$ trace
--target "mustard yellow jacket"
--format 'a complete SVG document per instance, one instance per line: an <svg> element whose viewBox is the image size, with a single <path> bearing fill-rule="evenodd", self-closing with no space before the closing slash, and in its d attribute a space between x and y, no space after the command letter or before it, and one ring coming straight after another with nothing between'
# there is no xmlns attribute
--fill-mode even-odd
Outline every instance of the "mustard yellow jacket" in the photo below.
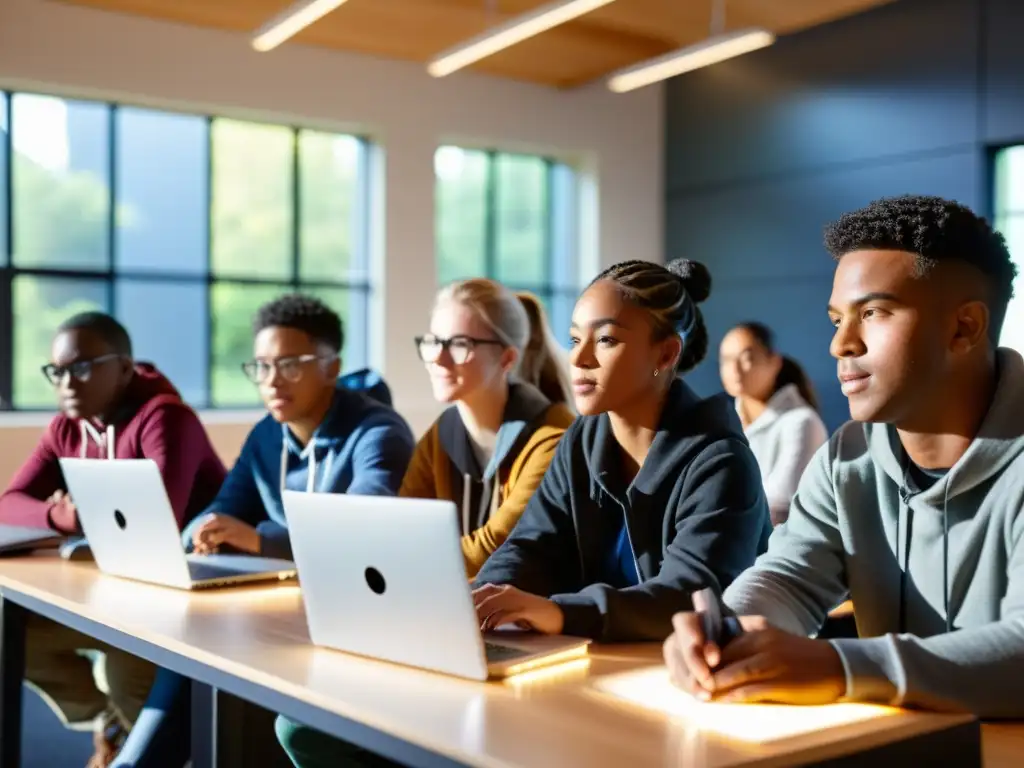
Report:
<svg viewBox="0 0 1024 768"><path fill-rule="evenodd" d="M553 404L531 385L517 382L512 385L492 459L486 468L480 466L456 407L448 408L418 442L399 491L399 496L450 500L459 506L463 536L461 541L467 574L473 577L486 560L508 537L539 484L553 457L560 438L574 419L572 411L564 404Z"/></svg>

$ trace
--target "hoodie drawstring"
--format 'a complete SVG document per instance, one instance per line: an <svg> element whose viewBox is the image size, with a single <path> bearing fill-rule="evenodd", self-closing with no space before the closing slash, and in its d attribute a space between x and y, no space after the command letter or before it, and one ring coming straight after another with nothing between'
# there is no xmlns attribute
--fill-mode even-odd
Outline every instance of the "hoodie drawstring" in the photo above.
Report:
<svg viewBox="0 0 1024 768"><path fill-rule="evenodd" d="M462 512L462 530L464 536L470 534L470 510L472 490L471 487L471 476L466 472L463 476L463 489Z"/></svg>
<svg viewBox="0 0 1024 768"><path fill-rule="evenodd" d="M308 473L305 493L315 493L317 465L315 454L315 443L311 441L302 452L307 454L308 464ZM282 495L286 488L286 480L288 461L288 444L287 439L283 434L280 462L280 490ZM328 452L322 477L329 477L333 458L333 454Z"/></svg>
<svg viewBox="0 0 1024 768"><path fill-rule="evenodd" d="M107 452L107 460L115 460L115 438L116 434L113 424L108 424L104 433L100 433L92 423L84 419L79 421L82 444L80 458L88 458L88 449L90 438L102 449L105 441Z"/></svg>
<svg viewBox="0 0 1024 768"><path fill-rule="evenodd" d="M906 633L906 583L908 575L911 544L912 520L913 511L910 502L915 493L910 492L908 480L909 465L905 464L903 482L899 492L901 505L897 520L896 542L898 551L902 552L899 599L899 633ZM942 511L943 523L943 599L945 628L946 634L954 630L950 607L949 560L949 525L948 506L949 490L952 484L952 470L944 479L945 485ZM906 539L904 546L900 547L900 534L904 508L907 516Z"/></svg>

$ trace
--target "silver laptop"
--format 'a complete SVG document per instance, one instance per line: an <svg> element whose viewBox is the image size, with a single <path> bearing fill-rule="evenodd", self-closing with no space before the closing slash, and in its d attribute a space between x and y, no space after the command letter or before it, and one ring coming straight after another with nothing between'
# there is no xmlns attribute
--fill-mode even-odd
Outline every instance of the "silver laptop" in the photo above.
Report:
<svg viewBox="0 0 1024 768"><path fill-rule="evenodd" d="M464 566L456 506L446 501L306 493L284 491L283 498L311 639L317 645L477 680L509 676L538 667L585 657L589 640L504 630L481 635Z"/></svg>
<svg viewBox="0 0 1024 768"><path fill-rule="evenodd" d="M0 555L25 553L36 549L55 548L60 545L64 537L59 533L43 528L37 528L0 524Z"/></svg>
<svg viewBox="0 0 1024 768"><path fill-rule="evenodd" d="M186 555L182 547L180 533L157 465L150 459L124 459L110 460L61 458L60 464L70 494L77 508L80 522L98 567L107 574L189 590L256 581L294 578L296 567L289 561L246 555Z"/></svg>

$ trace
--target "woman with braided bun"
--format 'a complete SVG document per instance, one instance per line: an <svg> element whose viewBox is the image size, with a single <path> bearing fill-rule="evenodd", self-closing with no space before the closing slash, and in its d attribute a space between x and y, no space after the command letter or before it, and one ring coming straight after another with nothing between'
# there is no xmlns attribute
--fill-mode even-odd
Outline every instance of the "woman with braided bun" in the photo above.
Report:
<svg viewBox="0 0 1024 768"><path fill-rule="evenodd" d="M580 416L563 436L547 473L512 533L483 566L475 581L474 600L481 626L486 630L509 624L547 634L569 634L607 641L662 640L672 632L672 613L690 605L692 593L708 586L719 594L764 551L771 526L759 470L730 401L722 397L701 400L680 377L705 359L709 339L698 304L710 296L711 278L701 263L680 259L664 265L640 261L625 261L602 272L582 294L573 312L571 361L575 405Z"/></svg>

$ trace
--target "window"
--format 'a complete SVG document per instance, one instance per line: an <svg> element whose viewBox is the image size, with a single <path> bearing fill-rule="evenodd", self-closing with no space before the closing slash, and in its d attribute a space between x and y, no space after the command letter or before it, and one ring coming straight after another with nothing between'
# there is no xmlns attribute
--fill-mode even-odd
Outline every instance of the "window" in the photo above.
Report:
<svg viewBox="0 0 1024 768"><path fill-rule="evenodd" d="M443 284L463 278L484 276L498 280L514 290L528 290L539 296L546 307L555 337L567 343L571 314L578 294L577 239L577 176L569 166L543 157L441 146L435 154L437 259L439 281Z"/></svg>
<svg viewBox="0 0 1024 768"><path fill-rule="evenodd" d="M1016 146L1001 150L996 154L995 177L995 226L1006 238L1010 253L1018 267L1019 273L1014 286L1016 295L1011 302L1003 325L1000 344L1024 352L1024 146Z"/></svg>
<svg viewBox="0 0 1024 768"><path fill-rule="evenodd" d="M258 394L239 369L252 350L251 319L259 305L284 292L298 290L317 295L340 313L346 325L345 367L356 368L366 365L369 283L367 143L360 138L295 128L31 94L0 94L0 357L13 363L0 369L0 395L6 408L52 408L55 397L38 370L47 359L55 327L70 315L93 308L114 313L131 332L137 359L151 361L167 374L190 403L198 407L244 407L258 404Z"/></svg>

